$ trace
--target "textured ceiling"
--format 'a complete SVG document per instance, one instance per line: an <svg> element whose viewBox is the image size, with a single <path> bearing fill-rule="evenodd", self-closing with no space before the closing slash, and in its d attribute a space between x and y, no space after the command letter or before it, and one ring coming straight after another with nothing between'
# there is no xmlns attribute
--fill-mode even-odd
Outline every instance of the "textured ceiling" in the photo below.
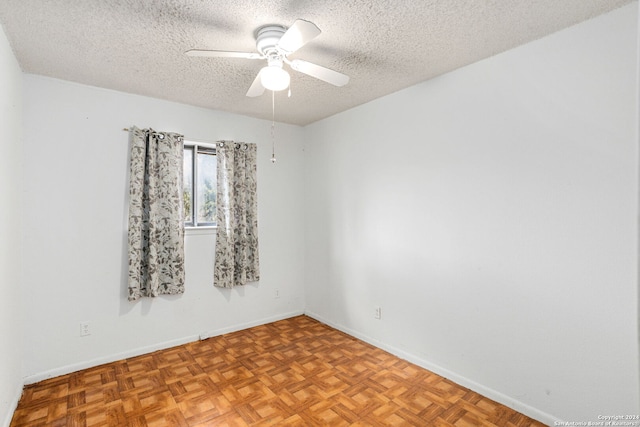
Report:
<svg viewBox="0 0 640 427"><path fill-rule="evenodd" d="M276 121L302 125L310 123L530 41L629 3L634 0L220 0L1 0L0 21L23 71L110 89L148 96L271 120L271 98L269 90L258 99L244 96L260 68L265 65L262 61L225 58L197 58L184 55L185 50L194 48L254 52L255 48L254 30L266 24L289 25L299 18L314 22L323 32L318 37L293 54L290 59L300 58L349 75L351 79L346 86L338 88L291 70L292 98L281 92L276 93Z"/></svg>

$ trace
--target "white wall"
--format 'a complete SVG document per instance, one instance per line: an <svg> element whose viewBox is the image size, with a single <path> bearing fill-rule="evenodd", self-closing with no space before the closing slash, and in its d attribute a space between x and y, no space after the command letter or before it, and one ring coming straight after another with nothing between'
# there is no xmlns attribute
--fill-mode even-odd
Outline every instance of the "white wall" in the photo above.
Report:
<svg viewBox="0 0 640 427"><path fill-rule="evenodd" d="M197 339L199 335L209 336L302 313L304 308L303 279L302 141L302 128L277 124L277 165L271 165L270 122L264 121L30 75L24 78L24 157L24 222L23 243L26 262L24 266L25 322L25 380L30 382L130 355ZM183 133L187 138L208 141L230 139L258 143L258 174L261 281L232 291L214 288L212 284L214 233L186 236L186 290L183 296L164 296L132 303L126 300L126 199L128 192L128 134L121 129L133 125ZM91 336L80 337L80 321L90 321ZM280 298L274 299L275 289L279 290Z"/></svg>
<svg viewBox="0 0 640 427"><path fill-rule="evenodd" d="M0 95L0 161L0 384L0 426L8 426L22 389L22 336L20 327L21 311L21 278L20 274L21 254L21 212L22 166L22 73L14 57L3 30L0 26Z"/></svg>
<svg viewBox="0 0 640 427"><path fill-rule="evenodd" d="M637 2L609 14L306 127L306 298L308 314L380 345L550 424L555 420L596 421L599 414L639 414L637 250L638 163L637 136ZM382 320L374 320L374 306L382 307Z"/></svg>

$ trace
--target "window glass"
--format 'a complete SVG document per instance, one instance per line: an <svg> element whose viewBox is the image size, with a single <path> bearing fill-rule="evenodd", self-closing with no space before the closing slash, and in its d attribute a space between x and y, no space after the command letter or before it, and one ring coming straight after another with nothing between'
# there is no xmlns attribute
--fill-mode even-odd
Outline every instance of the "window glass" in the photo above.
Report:
<svg viewBox="0 0 640 427"><path fill-rule="evenodd" d="M196 144L185 141L184 151L183 180L183 195L185 226L190 227L216 226L216 195L217 163L214 146Z"/></svg>
<svg viewBox="0 0 640 427"><path fill-rule="evenodd" d="M183 192L184 214L185 224L193 224L193 147L184 147L183 168Z"/></svg>
<svg viewBox="0 0 640 427"><path fill-rule="evenodd" d="M197 220L198 224L204 224L211 225L215 223L216 219L216 178L217 174L215 153L211 150L201 149L197 152L197 204L198 208L197 215Z"/></svg>

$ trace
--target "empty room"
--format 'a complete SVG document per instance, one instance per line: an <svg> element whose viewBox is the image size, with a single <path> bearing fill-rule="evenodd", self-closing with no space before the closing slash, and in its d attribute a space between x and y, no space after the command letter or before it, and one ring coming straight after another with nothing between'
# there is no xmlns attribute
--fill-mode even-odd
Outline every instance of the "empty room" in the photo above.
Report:
<svg viewBox="0 0 640 427"><path fill-rule="evenodd" d="M272 1L140 0L2 0L0 10L0 427L71 426L473 426L640 426L639 288L638 283L639 10L637 0L371 0Z"/></svg>

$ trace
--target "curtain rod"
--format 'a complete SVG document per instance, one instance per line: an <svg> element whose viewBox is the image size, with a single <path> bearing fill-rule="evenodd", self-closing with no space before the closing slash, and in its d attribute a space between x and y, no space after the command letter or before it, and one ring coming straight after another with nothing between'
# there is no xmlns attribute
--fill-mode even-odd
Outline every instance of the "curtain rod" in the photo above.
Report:
<svg viewBox="0 0 640 427"><path fill-rule="evenodd" d="M231 142L244 143L239 141L225 140L219 140L214 142L201 140L191 139L186 137L182 137L185 141L194 143L211 145L212 146L217 146L218 143L225 142ZM121 130L128 132L131 130L128 128L124 128Z"/></svg>

